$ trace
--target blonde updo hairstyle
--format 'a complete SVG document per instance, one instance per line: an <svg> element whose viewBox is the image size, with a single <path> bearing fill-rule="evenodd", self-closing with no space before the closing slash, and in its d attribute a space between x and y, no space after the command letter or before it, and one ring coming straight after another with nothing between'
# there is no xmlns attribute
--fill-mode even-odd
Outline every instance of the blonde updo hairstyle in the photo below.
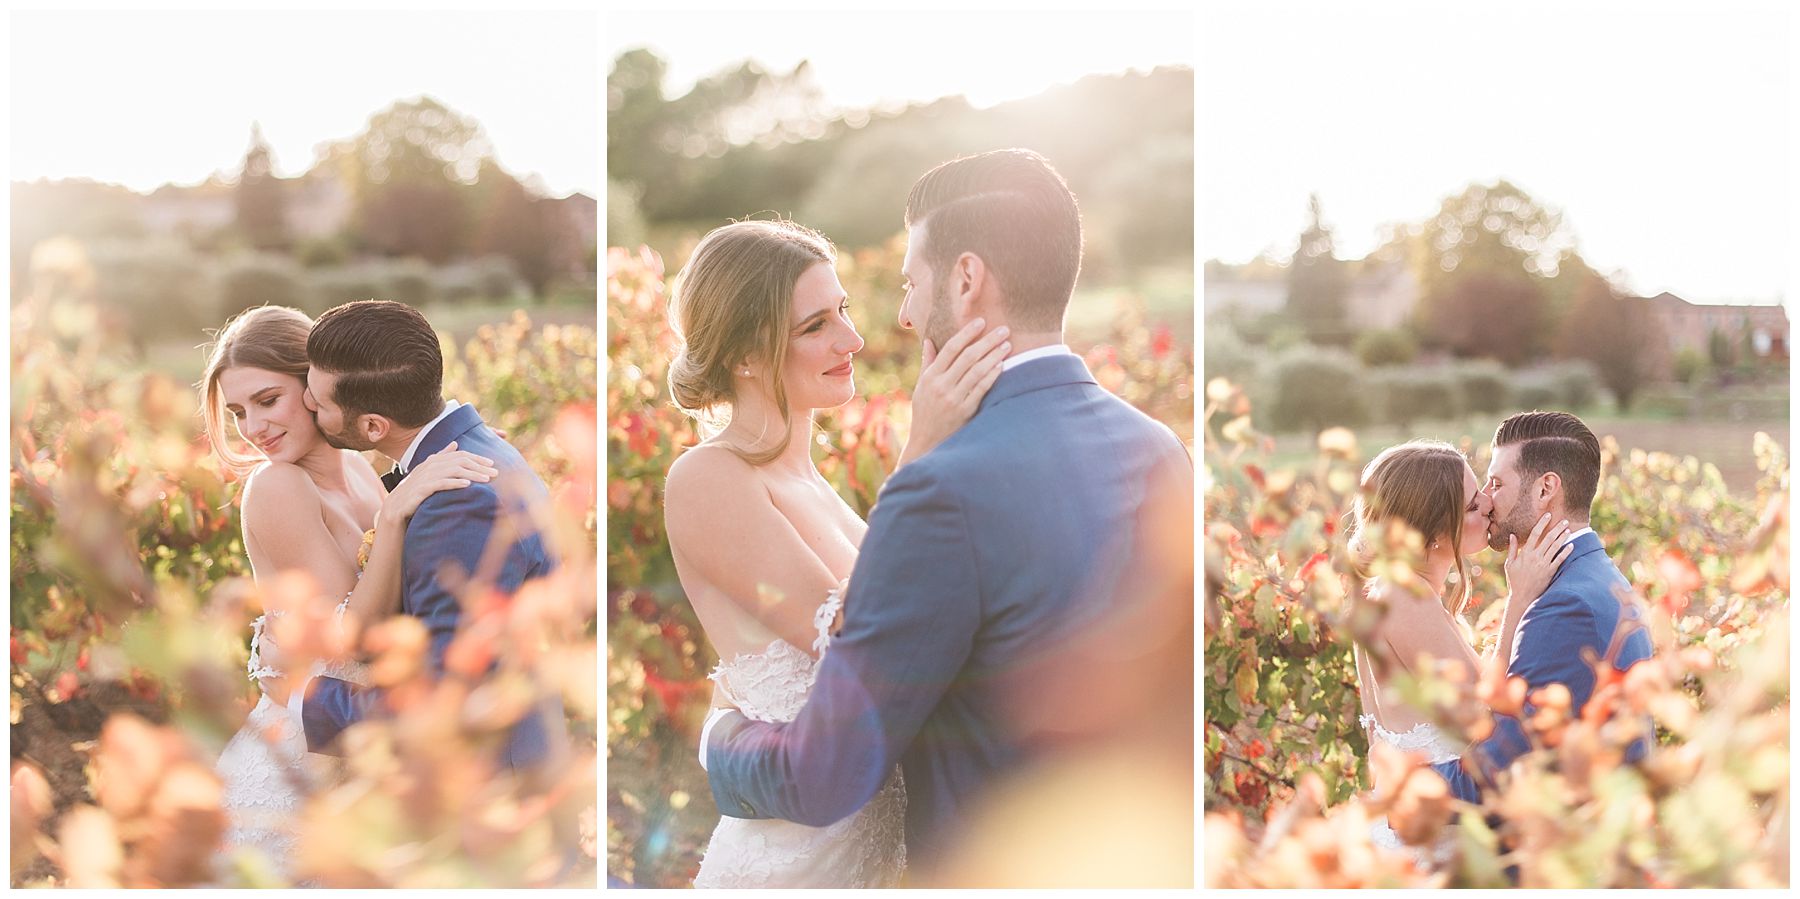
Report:
<svg viewBox="0 0 1800 899"><path fill-rule="evenodd" d="M701 422L722 430L738 397L737 366L752 357L758 359L769 391L782 415L782 438L776 446L760 451L726 447L753 466L775 460L787 447L792 420L781 372L787 351L796 283L802 274L818 263L835 264L836 252L824 235L787 220L748 220L725 225L708 232L697 244L670 297L669 318L680 345L667 373L670 393L677 406Z"/></svg>
<svg viewBox="0 0 1800 899"><path fill-rule="evenodd" d="M215 454L227 470L238 476L248 473L267 460L261 454L243 451L230 440L227 432L229 419L219 382L224 370L237 367L255 368L298 377L305 385L309 365L305 346L313 322L303 313L290 307L262 306L247 310L230 319L217 334L201 379L196 386L200 392L206 435Z"/></svg>
<svg viewBox="0 0 1800 899"><path fill-rule="evenodd" d="M1364 467L1358 496L1353 506L1347 543L1355 566L1366 577L1389 523L1398 522L1418 533L1427 544L1434 540L1449 540L1458 577L1455 591L1445 590L1444 605L1453 615L1460 615L1469 601L1471 576L1461 550L1465 501L1463 494L1466 459L1453 445L1437 440L1417 440L1385 449Z"/></svg>

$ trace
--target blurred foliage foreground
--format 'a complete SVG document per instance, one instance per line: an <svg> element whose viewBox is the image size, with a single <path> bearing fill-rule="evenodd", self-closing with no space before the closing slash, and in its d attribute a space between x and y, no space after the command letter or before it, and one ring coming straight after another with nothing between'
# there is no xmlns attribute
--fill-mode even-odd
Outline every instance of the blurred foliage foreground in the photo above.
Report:
<svg viewBox="0 0 1800 899"><path fill-rule="evenodd" d="M1345 560L1343 525L1357 489L1361 454L1350 430L1326 430L1311 468L1266 470L1270 440L1253 428L1250 399L1222 377L1207 384L1204 649L1205 870L1208 887L1510 886L1509 868L1523 887L1785 887L1789 880L1789 485L1786 459L1777 441L1759 433L1754 446L1761 475L1752 498L1729 494L1713 465L1605 443L1602 478L1592 520L1645 612L1656 653L1624 675L1603 671L1591 701L1579 709L1556 684L1530 697L1539 710L1526 724L1537 748L1517 761L1478 807L1457 802L1419 756L1380 752L1371 761L1362 728L1352 645L1370 635L1377 609L1347 602L1361 587ZM1496 661L1468 689L1431 675L1395 679L1395 689L1451 732L1479 740L1492 727L1480 704L1517 716L1527 695ZM1497 639L1505 589L1499 554L1477 555L1470 613L1483 654ZM1379 851L1370 843L1369 822L1384 816L1414 846L1430 845L1447 824L1456 823L1455 858L1436 872L1416 868L1411 854ZM1654 747L1641 765L1623 765L1621 749L1638 734L1645 714L1655 723ZM1480 473L1488 447L1463 446ZM1371 795L1371 763L1382 783Z"/></svg>
<svg viewBox="0 0 1800 899"><path fill-rule="evenodd" d="M661 491L666 473L678 453L702 439L696 424L669 401L665 376L677 342L666 320L667 290L662 259L646 247L635 252L610 248L607 267L607 677L607 868L610 881L656 887L689 885L719 815L694 753L712 689L705 677L717 661L677 581L663 524ZM823 475L864 518L902 449L910 418L909 391L918 374L918 340L898 325L900 243L840 255L837 270L851 301L851 315L867 346L858 356L858 395L842 408L818 412L815 458ZM1192 446L1194 346L1177 340L1167 326L1146 324L1141 308L1122 305L1102 342L1076 346L1101 385L1168 425Z"/></svg>
<svg viewBox="0 0 1800 899"><path fill-rule="evenodd" d="M215 866L226 821L214 761L259 694L244 674L251 620L261 609L328 610L336 603L289 579L259 586L250 580L235 507L239 484L225 477L199 433L194 392L160 374L128 374L116 367L121 340L82 299L37 296L13 306L11 554L12 883L16 886L289 886L260 852L242 849ZM446 352L446 393L474 404L509 436L552 490L543 518L562 567L510 595L468 590L464 629L450 649L453 669L473 676L495 661L491 676L430 679L423 675L424 634L415 619L397 615L346 643L324 627L328 614L291 614L275 639L301 659L360 649L378 683L389 686L394 716L349 730L342 778L317 786L296 815L299 845L294 878L330 887L584 886L595 879L596 704L595 515L597 339L591 328L533 328L522 315ZM494 765L499 737L538 697L561 696L572 753L530 782Z"/></svg>

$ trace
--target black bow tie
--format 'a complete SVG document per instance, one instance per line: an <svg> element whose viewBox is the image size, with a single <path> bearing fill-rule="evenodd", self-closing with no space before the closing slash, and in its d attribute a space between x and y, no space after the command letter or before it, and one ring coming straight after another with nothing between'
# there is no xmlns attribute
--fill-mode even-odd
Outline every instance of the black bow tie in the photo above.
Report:
<svg viewBox="0 0 1800 899"><path fill-rule="evenodd" d="M381 481L384 487L388 492L392 492L406 476L397 465L387 473L381 476Z"/></svg>

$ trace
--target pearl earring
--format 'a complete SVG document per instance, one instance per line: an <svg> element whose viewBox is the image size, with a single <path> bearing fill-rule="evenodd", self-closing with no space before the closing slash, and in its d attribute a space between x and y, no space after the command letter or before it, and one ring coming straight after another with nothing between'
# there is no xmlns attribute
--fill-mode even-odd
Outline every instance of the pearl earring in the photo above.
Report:
<svg viewBox="0 0 1800 899"><path fill-rule="evenodd" d="M750 377L750 371L747 367L741 370L741 375L745 377Z"/></svg>

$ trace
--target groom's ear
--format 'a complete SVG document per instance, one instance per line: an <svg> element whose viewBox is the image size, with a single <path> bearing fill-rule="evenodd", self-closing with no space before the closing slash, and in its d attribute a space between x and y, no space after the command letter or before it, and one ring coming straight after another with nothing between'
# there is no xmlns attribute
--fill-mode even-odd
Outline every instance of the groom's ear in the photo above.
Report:
<svg viewBox="0 0 1800 899"><path fill-rule="evenodd" d="M972 253L965 252L958 257L949 274L951 279L950 290L953 312L958 322L967 322L981 314L980 304L992 297L984 297L994 288L991 273L982 258Z"/></svg>
<svg viewBox="0 0 1800 899"><path fill-rule="evenodd" d="M1553 471L1548 471L1539 480L1540 500L1562 499L1563 494L1563 486L1559 474Z"/></svg>
<svg viewBox="0 0 1800 899"><path fill-rule="evenodd" d="M357 423L365 438L372 443L378 443L387 437L394 429L393 422L384 416L373 414L365 414L359 418Z"/></svg>

